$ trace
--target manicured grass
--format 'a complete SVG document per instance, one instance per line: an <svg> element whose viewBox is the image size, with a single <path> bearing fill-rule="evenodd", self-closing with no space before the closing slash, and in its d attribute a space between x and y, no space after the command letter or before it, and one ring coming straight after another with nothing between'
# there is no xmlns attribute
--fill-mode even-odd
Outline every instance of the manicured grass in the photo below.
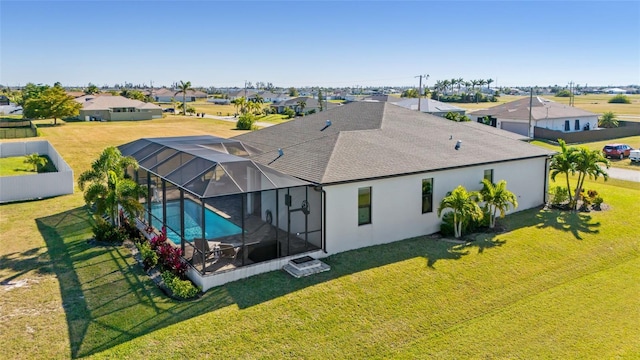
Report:
<svg viewBox="0 0 640 360"><path fill-rule="evenodd" d="M630 137L620 138L612 140L608 140L577 144L571 144L568 146L584 146L592 150L602 150L606 144L620 143L627 144L636 149L640 148L640 136L632 136ZM610 158L610 163L612 167L624 168L636 170L640 170L640 164L631 162L630 158L626 158L622 160L615 158ZM534 140L532 144L556 151L560 151L560 147L553 143L538 140Z"/></svg>
<svg viewBox="0 0 640 360"><path fill-rule="evenodd" d="M0 158L0 176L15 176L22 175L37 174L33 169L32 165L24 163L25 158L23 155L18 157L14 157ZM46 164L39 169L38 173L51 172L57 171L54 164L51 161L48 156L44 155L39 157L46 159Z"/></svg>
<svg viewBox="0 0 640 360"><path fill-rule="evenodd" d="M640 240L637 235L640 224L640 190L636 184L612 180L605 182L588 182L586 187L598 190L610 210L585 214L534 209L516 213L502 220L507 232L484 235L467 246L422 237L335 255L325 260L333 270L297 280L281 272L271 272L210 290L199 300L184 303L167 299L142 273L125 248L89 246L91 220L79 193L48 199L0 206L0 276L2 296L0 334L2 357L15 359L84 357L107 358L245 358L600 358L633 357L640 352L638 297L640 293ZM41 129L78 176L106 145L116 145L142 137L197 134L237 135L230 123L217 124L210 119L170 118L145 122L73 123Z"/></svg>
<svg viewBox="0 0 640 360"><path fill-rule="evenodd" d="M272 123L276 124L285 122L289 121L288 116L280 114L270 114L272 115L268 115L256 118L256 121L263 122Z"/></svg>

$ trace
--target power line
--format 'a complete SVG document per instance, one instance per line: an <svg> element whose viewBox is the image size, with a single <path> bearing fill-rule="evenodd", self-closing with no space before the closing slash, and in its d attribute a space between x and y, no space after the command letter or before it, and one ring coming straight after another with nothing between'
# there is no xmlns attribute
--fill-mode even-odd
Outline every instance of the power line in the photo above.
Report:
<svg viewBox="0 0 640 360"><path fill-rule="evenodd" d="M418 110L420 113L421 108L421 104L422 88L422 78L425 77L425 83L429 76L430 75L426 74L424 75L419 75L414 77L414 78L419 77L419 81L418 100Z"/></svg>

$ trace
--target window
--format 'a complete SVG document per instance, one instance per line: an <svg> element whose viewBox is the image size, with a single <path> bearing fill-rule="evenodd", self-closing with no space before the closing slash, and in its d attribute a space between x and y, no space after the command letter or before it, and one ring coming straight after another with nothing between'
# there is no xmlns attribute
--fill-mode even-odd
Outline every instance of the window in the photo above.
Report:
<svg viewBox="0 0 640 360"><path fill-rule="evenodd" d="M493 183L493 169L487 169L489 170L484 170L484 179L486 179Z"/></svg>
<svg viewBox="0 0 640 360"><path fill-rule="evenodd" d="M358 189L358 225L363 225L371 223L371 187L364 187Z"/></svg>
<svg viewBox="0 0 640 360"><path fill-rule="evenodd" d="M578 119L575 120L574 130L580 130L580 120Z"/></svg>
<svg viewBox="0 0 640 360"><path fill-rule="evenodd" d="M564 130L566 131L570 131L570 122L569 120L565 120Z"/></svg>
<svg viewBox="0 0 640 360"><path fill-rule="evenodd" d="M428 213L433 212L433 177L428 179L422 179L422 213Z"/></svg>

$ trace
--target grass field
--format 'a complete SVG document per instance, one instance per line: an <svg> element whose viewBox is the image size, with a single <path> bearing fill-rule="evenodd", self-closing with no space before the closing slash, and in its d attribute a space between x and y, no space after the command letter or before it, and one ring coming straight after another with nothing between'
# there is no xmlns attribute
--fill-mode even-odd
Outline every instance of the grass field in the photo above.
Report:
<svg viewBox="0 0 640 360"><path fill-rule="evenodd" d="M626 96L631 100L631 104L609 104L607 101L614 95L598 94L591 94L587 95L580 95L575 96L575 107L592 112L601 114L608 111L614 112L620 120L640 121L640 95L635 94ZM486 109L497 105L527 97L528 96L519 96L503 95L498 98L498 102L494 103L489 102L485 103L451 103L457 106L472 111L482 109ZM569 105L569 98L557 97L545 95L543 97L556 102Z"/></svg>
<svg viewBox="0 0 640 360"><path fill-rule="evenodd" d="M18 157L12 157L0 158L0 176L13 176L33 174L37 174L33 169L32 165L24 163L25 158L23 155ZM41 167L37 173L49 172L53 172L57 171L55 166L47 155L41 155L40 157L46 160L45 166Z"/></svg>
<svg viewBox="0 0 640 360"><path fill-rule="evenodd" d="M614 180L586 184L586 188L599 190L610 210L583 214L535 209L520 212L503 219L507 232L485 235L467 246L423 237L339 254L326 259L332 271L297 280L281 272L268 273L213 289L194 302L179 302L167 299L147 278L124 247L98 247L88 244L91 221L80 193L37 201L0 205L0 292L0 346L3 358L17 359L82 357L148 359L215 357L250 359L315 358L633 358L640 353L638 297L640 293L640 216L640 190L636 184ZM50 141L78 176L105 146L117 145L143 137L211 134L227 137L238 133L232 123L178 116L142 122L81 122L40 128L45 138Z"/></svg>

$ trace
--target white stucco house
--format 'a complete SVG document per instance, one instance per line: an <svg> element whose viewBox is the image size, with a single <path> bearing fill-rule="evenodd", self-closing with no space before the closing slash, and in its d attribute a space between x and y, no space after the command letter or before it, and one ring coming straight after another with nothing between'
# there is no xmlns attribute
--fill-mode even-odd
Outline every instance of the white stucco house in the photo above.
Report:
<svg viewBox="0 0 640 360"><path fill-rule="evenodd" d="M594 113L536 96L531 99L529 97L517 100L487 109L474 111L468 114L472 121L482 122L485 115L489 117L491 126L506 130L525 136L532 136L536 127L565 132L573 132L597 129L599 114ZM531 115L531 122L529 127L530 113Z"/></svg>
<svg viewBox="0 0 640 360"><path fill-rule="evenodd" d="M459 184L470 190L480 190L483 177L496 182L504 179L519 201L518 211L537 207L545 202L550 151L521 141L522 136L474 122L459 123L382 102L357 102L227 139L208 136L144 139L120 146L122 153L136 158L141 168L131 176L150 190L143 221L156 227L166 226L173 242L182 247L184 256L191 265L189 276L205 290L237 279L280 268L290 260L306 255L319 258L350 250L438 232L442 221L436 211L441 199ZM234 248L236 256L231 259L209 260L207 247L199 239ZM229 232L217 234L217 229L228 228Z"/></svg>

